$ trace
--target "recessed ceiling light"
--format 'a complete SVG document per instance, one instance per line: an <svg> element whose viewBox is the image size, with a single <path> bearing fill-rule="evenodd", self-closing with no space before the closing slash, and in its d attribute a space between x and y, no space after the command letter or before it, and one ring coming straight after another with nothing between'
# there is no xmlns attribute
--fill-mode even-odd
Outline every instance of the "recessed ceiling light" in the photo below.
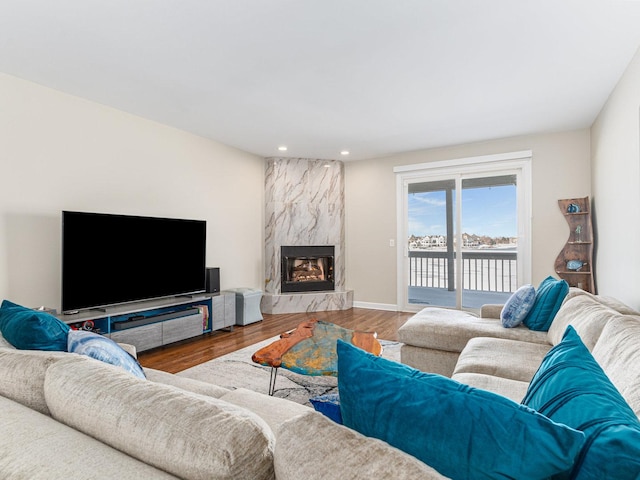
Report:
<svg viewBox="0 0 640 480"><path fill-rule="evenodd" d="M285 146L279 146L278 149L280 151L287 151L287 147Z"/></svg>
<svg viewBox="0 0 640 480"><path fill-rule="evenodd" d="M344 150L339 153L344 156L349 155L350 152L348 150Z"/></svg>

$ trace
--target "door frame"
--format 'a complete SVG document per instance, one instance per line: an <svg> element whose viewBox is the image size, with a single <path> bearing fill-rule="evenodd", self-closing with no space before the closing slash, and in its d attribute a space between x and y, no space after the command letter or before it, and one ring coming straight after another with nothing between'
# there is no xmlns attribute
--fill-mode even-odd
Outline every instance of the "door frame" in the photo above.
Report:
<svg viewBox="0 0 640 480"><path fill-rule="evenodd" d="M397 306L399 311L415 312L422 309L425 305L409 304L406 280L408 278L407 207L408 183L412 180L429 176L434 177L450 176L451 177L494 173L503 175L506 170L518 175L517 199L518 237L518 286L531 282L531 232L532 208L531 203L532 181L531 168L532 150L525 150L507 153L471 157L393 167L396 178L397 252ZM457 209L455 222L459 226L461 221L459 208ZM457 227L457 234L462 235Z"/></svg>

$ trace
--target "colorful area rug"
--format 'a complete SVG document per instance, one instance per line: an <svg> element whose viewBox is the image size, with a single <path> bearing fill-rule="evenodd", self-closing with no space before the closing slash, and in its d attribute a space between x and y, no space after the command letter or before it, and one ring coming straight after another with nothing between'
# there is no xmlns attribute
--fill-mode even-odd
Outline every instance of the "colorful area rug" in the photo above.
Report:
<svg viewBox="0 0 640 480"><path fill-rule="evenodd" d="M266 394L268 393L271 368L254 363L250 358L257 350L277 340L277 336L180 372L178 375L211 383L230 389L244 388ZM274 396L291 400L304 405L310 405L309 399L319 395L337 393L337 378L325 376L308 376L292 372L280 367L276 380ZM382 357L396 361L400 361L400 349L402 343L380 340L383 348Z"/></svg>

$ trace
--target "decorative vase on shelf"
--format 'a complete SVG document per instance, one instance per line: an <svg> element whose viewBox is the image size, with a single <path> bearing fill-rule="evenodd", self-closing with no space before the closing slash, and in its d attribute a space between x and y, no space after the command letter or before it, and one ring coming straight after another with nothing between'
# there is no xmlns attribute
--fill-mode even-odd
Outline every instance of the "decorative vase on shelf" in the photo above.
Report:
<svg viewBox="0 0 640 480"><path fill-rule="evenodd" d="M586 265L585 263L579 260L569 260L566 265L568 270L579 271L582 267Z"/></svg>
<svg viewBox="0 0 640 480"><path fill-rule="evenodd" d="M575 242L581 242L582 225L578 225L575 229Z"/></svg>
<svg viewBox="0 0 640 480"><path fill-rule="evenodd" d="M574 203L570 203L567 208L567 213L579 213L581 210L580 206L578 204Z"/></svg>

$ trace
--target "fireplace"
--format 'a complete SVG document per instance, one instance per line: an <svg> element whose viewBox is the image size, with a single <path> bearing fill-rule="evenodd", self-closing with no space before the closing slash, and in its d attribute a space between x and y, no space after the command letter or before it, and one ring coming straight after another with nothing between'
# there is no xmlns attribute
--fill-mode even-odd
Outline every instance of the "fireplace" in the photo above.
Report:
<svg viewBox="0 0 640 480"><path fill-rule="evenodd" d="M296 292L306 292L329 291L335 290L334 277L334 246L281 246L281 293Z"/></svg>

